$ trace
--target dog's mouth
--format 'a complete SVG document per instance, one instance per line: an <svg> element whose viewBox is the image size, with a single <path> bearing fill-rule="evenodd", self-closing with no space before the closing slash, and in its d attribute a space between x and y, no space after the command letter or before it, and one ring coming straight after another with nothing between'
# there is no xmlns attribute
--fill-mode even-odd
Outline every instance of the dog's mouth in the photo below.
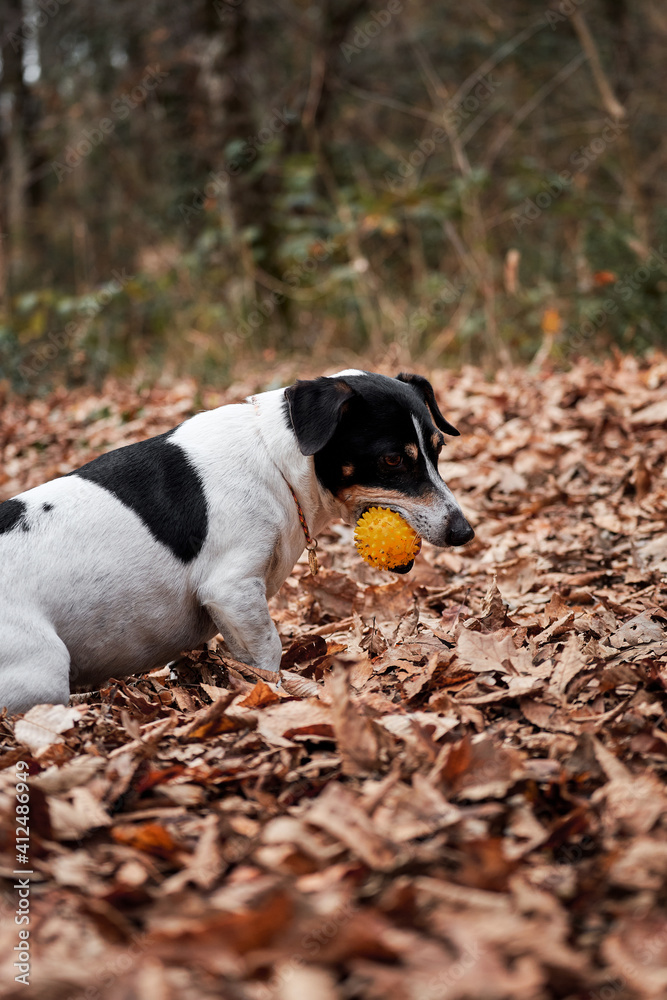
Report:
<svg viewBox="0 0 667 1000"><path fill-rule="evenodd" d="M374 507L382 506L397 513L407 521L402 513L394 508L394 507L383 504L374 503L365 505L359 514L357 520L363 516L369 510ZM406 574L410 572L414 565L414 559L411 559L410 561L399 566L391 567L391 572L399 574Z"/></svg>

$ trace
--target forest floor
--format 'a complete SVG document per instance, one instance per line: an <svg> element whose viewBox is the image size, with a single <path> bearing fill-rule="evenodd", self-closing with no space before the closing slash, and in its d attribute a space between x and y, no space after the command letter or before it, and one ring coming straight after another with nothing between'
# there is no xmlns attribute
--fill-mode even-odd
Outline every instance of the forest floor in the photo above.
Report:
<svg viewBox="0 0 667 1000"><path fill-rule="evenodd" d="M75 697L70 707L36 708L22 718L0 720L0 848L4 888L0 929L0 995L7 997L167 1000L223 997L238 1000L662 1000L667 994L667 359L580 362L564 374L501 369L491 381L478 369L430 373L442 408L463 436L447 443L440 469L476 529L476 539L463 549L424 548L409 576L373 571L356 556L350 529L338 525L320 538L321 573L315 578L301 559L271 607L285 647L283 688L277 690L212 643L164 668ZM191 381L154 389L111 380L95 397L82 389L26 403L13 395L0 400L0 499L75 468L104 450L164 431L197 409L239 399L263 386L250 378L224 393L198 392ZM13 981L20 926L14 922L24 855L16 849L15 785L29 771L30 986Z"/></svg>

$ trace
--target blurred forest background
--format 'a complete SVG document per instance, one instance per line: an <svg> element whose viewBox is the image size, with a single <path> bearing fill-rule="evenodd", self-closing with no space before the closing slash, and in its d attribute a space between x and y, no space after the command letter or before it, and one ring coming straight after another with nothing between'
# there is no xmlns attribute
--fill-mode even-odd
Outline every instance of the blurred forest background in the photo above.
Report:
<svg viewBox="0 0 667 1000"><path fill-rule="evenodd" d="M568 364L577 354L664 346L667 308L667 97L664 86L667 10L663 0L530 0L438 2L395 0L116 0L0 0L0 375L21 391L42 392L55 383L97 380L108 372L174 370L224 382L239 364L272 363L284 357L335 360L352 354L432 365L464 360Z"/></svg>

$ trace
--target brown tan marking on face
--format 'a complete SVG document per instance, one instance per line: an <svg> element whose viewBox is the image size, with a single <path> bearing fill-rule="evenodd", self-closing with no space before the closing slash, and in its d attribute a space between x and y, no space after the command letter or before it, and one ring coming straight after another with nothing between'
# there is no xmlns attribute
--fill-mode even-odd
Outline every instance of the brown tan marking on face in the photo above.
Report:
<svg viewBox="0 0 667 1000"><path fill-rule="evenodd" d="M436 451L438 451L444 444L444 439L443 435L436 431L435 431L432 436L431 440Z"/></svg>
<svg viewBox="0 0 667 1000"><path fill-rule="evenodd" d="M405 451L408 456L414 460L418 459L418 449L417 445L411 443L406 445Z"/></svg>
<svg viewBox="0 0 667 1000"><path fill-rule="evenodd" d="M349 487L342 487L336 494L337 499L345 505L352 514L364 507L371 506L399 506L408 512L414 505L415 509L423 508L425 504L438 503L439 499L436 489L430 485L425 488L424 497L409 497L400 491L377 487L369 487L361 485L353 485Z"/></svg>
<svg viewBox="0 0 667 1000"><path fill-rule="evenodd" d="M342 472L345 477L350 477L354 475L355 469L354 465L350 464L346 464L342 466Z"/></svg>

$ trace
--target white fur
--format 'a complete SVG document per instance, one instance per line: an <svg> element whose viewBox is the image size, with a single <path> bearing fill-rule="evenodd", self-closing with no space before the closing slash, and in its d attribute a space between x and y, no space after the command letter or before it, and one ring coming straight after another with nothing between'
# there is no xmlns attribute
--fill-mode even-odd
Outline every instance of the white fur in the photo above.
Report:
<svg viewBox="0 0 667 1000"><path fill-rule="evenodd" d="M424 441L422 427L414 415L412 421L417 434L420 451L424 459L430 480L434 488L438 503L411 500L403 509L400 503L392 504L409 522L419 535L436 545L446 545L446 516L462 515L461 509L453 494L441 477L429 457Z"/></svg>
<svg viewBox="0 0 667 1000"><path fill-rule="evenodd" d="M200 553L186 565L154 538L137 514L96 483L74 476L57 479L17 495L26 505L30 531L15 530L0 534L0 704L15 713L40 702L67 703L71 684L99 684L109 678L150 669L222 632L236 658L275 671L280 664L281 642L269 614L267 598L276 593L305 547L305 538L287 481L294 487L313 537L342 510L318 485L311 458L302 455L283 415L284 388L257 396L258 407L250 403L230 405L195 415L179 427L171 439L182 447L204 483L208 509L208 531ZM43 512L44 502L53 504L53 511Z"/></svg>
<svg viewBox="0 0 667 1000"><path fill-rule="evenodd" d="M237 404L197 414L179 427L170 439L181 447L203 482L208 510L208 528L202 549L186 564L153 536L138 515L96 482L70 475L17 495L27 506L28 532L17 527L0 535L0 705L16 713L39 703L67 703L71 685L98 685L108 678L151 669L221 632L235 658L260 668L278 670L282 647L266 601L277 592L305 547L305 538L288 482L297 494L313 537L337 516L350 523L359 515L319 486L312 457L304 457L285 418L285 389L278 389ZM396 506L422 535L442 545L442 515L461 510L435 469L429 469L442 506L410 502ZM365 373L350 369L337 376ZM415 423L424 454L420 427Z"/></svg>

